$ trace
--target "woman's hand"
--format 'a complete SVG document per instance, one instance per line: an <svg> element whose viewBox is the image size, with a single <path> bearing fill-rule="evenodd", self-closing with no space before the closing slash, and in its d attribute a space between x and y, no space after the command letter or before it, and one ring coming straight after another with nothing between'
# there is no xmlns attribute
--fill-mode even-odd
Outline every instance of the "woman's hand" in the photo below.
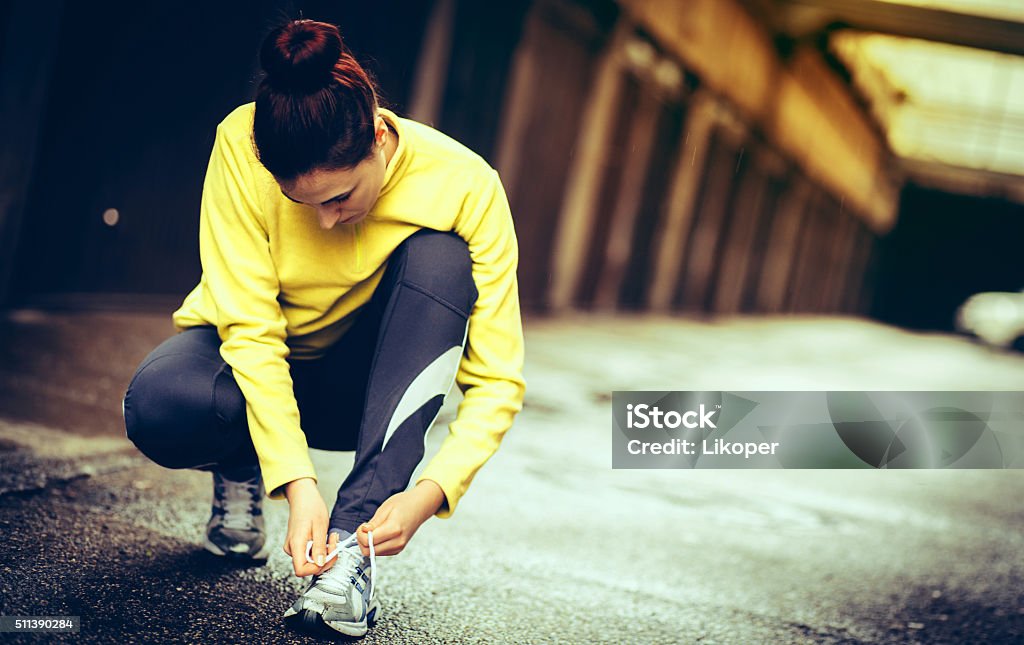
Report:
<svg viewBox="0 0 1024 645"><path fill-rule="evenodd" d="M330 545L327 541L327 534L329 519L327 508L314 480L310 478L302 478L288 483L284 489L290 508L287 532L284 548L285 553L292 557L295 576L300 577L322 573L332 566L335 560L323 565L327 550L335 548L337 541L337 534L332 534ZM313 540L312 558L321 565L307 563L306 558L306 549L309 540Z"/></svg>
<svg viewBox="0 0 1024 645"><path fill-rule="evenodd" d="M357 538L364 556L369 555L369 544L367 531L373 531L375 554L379 556L394 555L401 552L421 525L438 511L445 499L444 494L439 485L430 480L423 480L412 489L398 493L385 500L371 520L361 525L357 531Z"/></svg>

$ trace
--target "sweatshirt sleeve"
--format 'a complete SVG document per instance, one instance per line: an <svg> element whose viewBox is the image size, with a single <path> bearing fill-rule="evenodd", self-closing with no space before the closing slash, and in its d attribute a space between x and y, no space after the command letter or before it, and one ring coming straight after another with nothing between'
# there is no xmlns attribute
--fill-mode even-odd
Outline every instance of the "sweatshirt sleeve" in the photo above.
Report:
<svg viewBox="0 0 1024 645"><path fill-rule="evenodd" d="M483 186L468 197L454 227L456 233L467 241L472 259L472 274L479 295L469 320L466 348L455 379L464 395L448 435L417 481L432 480L443 489L446 501L435 515L443 519L451 515L479 469L494 453L522 405L526 385L522 375L524 345L517 283L518 247L509 205L497 173L488 167L478 183Z"/></svg>
<svg viewBox="0 0 1024 645"><path fill-rule="evenodd" d="M253 165L258 163L245 138L228 136L228 131L222 123L218 130L203 188L200 217L200 255L205 286L215 306L222 357L233 370L233 375L245 399L249 430L261 467L266 489L272 499L283 499L283 485L298 478L316 477L300 421L287 359L286 322L278 301L280 285L272 258L267 229L261 210L261 184Z"/></svg>

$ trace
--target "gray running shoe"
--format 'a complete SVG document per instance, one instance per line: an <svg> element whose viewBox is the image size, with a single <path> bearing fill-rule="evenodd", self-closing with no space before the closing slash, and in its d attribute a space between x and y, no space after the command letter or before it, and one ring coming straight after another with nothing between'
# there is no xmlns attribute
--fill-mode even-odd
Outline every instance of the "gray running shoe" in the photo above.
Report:
<svg viewBox="0 0 1024 645"><path fill-rule="evenodd" d="M340 544L337 551L338 562L321 575L314 575L309 587L284 614L285 621L294 628L318 635L335 635L339 633L354 637L363 637L370 626L380 619L382 611L379 601L374 596L374 580L375 557L372 551L369 558L362 556L356 537L352 535Z"/></svg>
<svg viewBox="0 0 1024 645"><path fill-rule="evenodd" d="M235 481L226 477L221 472L213 471L213 485L214 491L211 516L206 527L205 548L213 554L241 560L267 560L270 549L266 536L262 511L262 502L265 490L259 467L254 465L251 470L241 473L233 473L234 477L249 475L244 481Z"/></svg>

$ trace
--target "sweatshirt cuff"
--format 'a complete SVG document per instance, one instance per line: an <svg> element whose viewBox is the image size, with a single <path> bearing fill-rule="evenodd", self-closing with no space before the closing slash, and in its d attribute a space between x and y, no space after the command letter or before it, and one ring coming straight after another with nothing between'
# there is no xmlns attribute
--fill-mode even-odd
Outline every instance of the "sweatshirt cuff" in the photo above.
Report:
<svg viewBox="0 0 1024 645"><path fill-rule="evenodd" d="M303 478L312 478L316 483L317 477L312 462L307 459L304 463L274 464L270 465L260 464L267 496L274 500L285 500L284 486L293 481Z"/></svg>
<svg viewBox="0 0 1024 645"><path fill-rule="evenodd" d="M444 519L451 516L457 503L458 499L456 491L458 486L450 477L447 481L440 473L431 473L425 470L422 475L416 479L415 485L425 480L431 480L441 488L445 498L438 510L433 516Z"/></svg>
<svg viewBox="0 0 1024 645"><path fill-rule="evenodd" d="M442 519L449 518L454 512L461 498L465 493L478 470L494 454L494 449L481 448L466 450L462 445L457 448L448 442L453 438L450 437L426 466L416 481L433 480L442 490L446 499L434 516Z"/></svg>

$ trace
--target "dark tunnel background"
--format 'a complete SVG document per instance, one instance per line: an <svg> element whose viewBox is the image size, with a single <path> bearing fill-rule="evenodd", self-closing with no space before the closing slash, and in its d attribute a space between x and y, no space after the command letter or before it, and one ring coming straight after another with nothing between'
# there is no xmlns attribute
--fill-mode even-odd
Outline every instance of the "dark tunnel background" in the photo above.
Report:
<svg viewBox="0 0 1024 645"><path fill-rule="evenodd" d="M899 164L862 168L870 181L838 187L821 179L828 167L859 168L877 137L862 127L863 150L842 147L842 136L800 152L824 132L812 129L819 108L825 124L847 114L823 99L817 104L781 101L774 109L804 117L808 126L784 143L737 104L742 85L715 89L708 59L698 51L689 65L670 46L686 39L658 36L649 28L681 6L668 1L644 23L629 14L648 4L599 0L516 0L503 3L406 0L354 3L325 0L225 0L201 9L160 3L56 3L48 42L49 67L7 55L7 95L43 85L32 101L9 101L7 129L32 131L19 142L0 137L23 172L4 175L7 193L0 195L0 307L174 309L198 280L198 203L216 125L232 108L251 99L259 73L254 55L266 31L285 18L308 17L340 23L348 45L380 83L384 105L406 114L419 94L437 95L428 122L466 144L502 171L520 238L520 286L523 304L532 311L609 310L680 312L694 316L779 313L869 315L884 322L916 329L952 330L955 310L970 295L984 291L1016 291L1024 287L1024 272L1016 247L1024 236L1024 207L1003 199L964 196L908 184L892 219L902 181L927 183L928 175L899 172ZM829 78L846 92L810 45L800 63L774 60L774 49L761 52L798 87L821 88ZM0 32L10 50L21 47L10 3L0 3ZM437 69L420 65L430 43L448 43ZM583 113L596 101L600 118L584 126ZM689 172L675 172L676 159L690 161ZM1013 177L984 175L997 187ZM658 79L675 69L676 86ZM627 163L647 169L624 177ZM884 161L892 154L881 147L875 151ZM435 23L448 26L431 37Z"/></svg>
<svg viewBox="0 0 1024 645"><path fill-rule="evenodd" d="M879 241L875 294L872 315L885 322L916 329L952 331L956 309L972 294L988 291L1018 291L1024 288L1024 264L1020 248L1024 240L1024 206L1000 199L959 195L908 185L902 192L900 211L895 228Z"/></svg>

